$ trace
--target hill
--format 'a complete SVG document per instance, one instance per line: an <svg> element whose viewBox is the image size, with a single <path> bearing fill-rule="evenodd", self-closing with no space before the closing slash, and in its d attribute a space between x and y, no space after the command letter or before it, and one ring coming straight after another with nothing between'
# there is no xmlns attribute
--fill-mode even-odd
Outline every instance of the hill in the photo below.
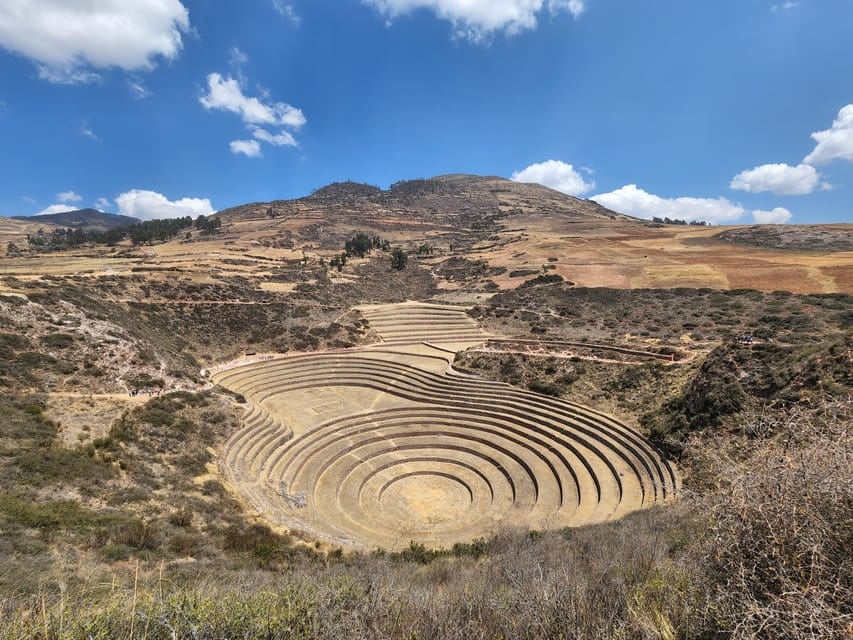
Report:
<svg viewBox="0 0 853 640"><path fill-rule="evenodd" d="M86 231L103 231L113 228L138 223L139 219L133 217L102 212L91 208L87 208L67 212L34 216L16 216L12 218L34 224L46 224L64 228L80 229Z"/></svg>
<svg viewBox="0 0 853 640"><path fill-rule="evenodd" d="M211 217L223 225L213 234L182 234L156 248L156 258L145 251L133 253L117 246L115 255L85 256L77 247L68 264L81 273L174 271L198 278L214 269L234 276L269 273L269 268L292 261L314 266L329 262L355 232L379 236L417 256L419 266L432 274L442 291L457 291L460 303L477 300L470 293L514 288L536 273L558 276L579 286L623 288L690 288L782 290L798 293L853 293L853 253L843 239L853 234L853 225L787 226L783 229L748 226L718 227L652 223L608 210L591 201L575 198L539 185L518 183L500 178L459 175L400 181L385 189L351 182L333 183L303 198L253 203L225 209ZM31 259L7 266L9 274L36 274L44 265ZM26 234L4 236L19 246L26 241Z"/></svg>
<svg viewBox="0 0 853 640"><path fill-rule="evenodd" d="M759 247L802 252L853 252L853 234L849 225L758 225L721 232L716 238L731 242L747 244Z"/></svg>
<svg viewBox="0 0 853 640"><path fill-rule="evenodd" d="M378 234L416 249L422 242L435 246L434 258L423 261L444 281L441 286L455 289L460 277L468 278L468 288L514 288L533 273L552 273L578 285L629 288L707 287L717 289L786 290L801 293L853 292L853 253L843 239L853 235L853 224L826 226L790 225L783 228L785 243L754 238L781 237L777 228L725 226L662 225L613 212L592 201L571 197L540 185L519 183L495 177L451 175L397 182L386 191L370 185L346 182L329 185L304 198L250 204L224 210L217 214L225 223L228 240L237 243L248 240L262 246L321 253L339 246L356 229Z"/></svg>

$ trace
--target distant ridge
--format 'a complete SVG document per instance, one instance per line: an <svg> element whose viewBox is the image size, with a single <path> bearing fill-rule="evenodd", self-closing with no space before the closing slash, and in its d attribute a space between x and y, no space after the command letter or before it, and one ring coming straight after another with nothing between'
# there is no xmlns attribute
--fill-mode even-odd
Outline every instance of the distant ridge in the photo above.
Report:
<svg viewBox="0 0 853 640"><path fill-rule="evenodd" d="M86 208L67 212L34 216L14 216L13 219L25 221L31 223L43 223L66 228L81 229L85 231L102 231L117 227L140 223L139 219L133 217L102 212L92 208Z"/></svg>
<svg viewBox="0 0 853 640"><path fill-rule="evenodd" d="M480 229L491 220L527 213L539 213L581 223L619 222L645 224L645 222L607 209L590 200L579 199L538 184L525 184L494 176L480 176L464 174L449 174L435 177L401 180L384 189L373 185L349 181L337 182L318 188L308 196L287 200L248 203L219 211L216 216L230 221L265 217L302 218L314 216L319 221L348 221L364 225L371 220L394 220L397 225L445 224L460 230L474 227Z"/></svg>

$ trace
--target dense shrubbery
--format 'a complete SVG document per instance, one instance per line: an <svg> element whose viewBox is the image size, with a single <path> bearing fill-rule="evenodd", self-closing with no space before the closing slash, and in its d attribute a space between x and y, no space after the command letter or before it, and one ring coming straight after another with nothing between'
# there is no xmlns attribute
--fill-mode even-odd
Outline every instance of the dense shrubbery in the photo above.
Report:
<svg viewBox="0 0 853 640"><path fill-rule="evenodd" d="M640 422L650 433L654 441L672 455L680 455L682 442L692 433L722 428L741 433L743 426L743 413L765 406L787 406L806 401L814 394L842 397L848 393L853 379L847 355L853 343L853 337L832 338L821 345L779 346L774 344L726 345L717 348L708 355L695 375L678 393L659 408L642 416Z"/></svg>
<svg viewBox="0 0 853 640"><path fill-rule="evenodd" d="M748 422L745 429L751 438L720 446L708 446L708 442L694 442L689 450L697 469L705 469L708 475L694 474L697 510L707 516L707 527L687 554L694 572L702 579L705 603L713 630L724 637L746 639L848 638L853 626L853 566L849 560L853 542L853 494L849 480L853 474L853 417L850 400L830 401L814 409L795 408L781 415L759 415Z"/></svg>
<svg viewBox="0 0 853 640"><path fill-rule="evenodd" d="M525 288L548 284L563 283L565 278L558 274L547 274L545 275L540 275L524 282L518 288Z"/></svg>
<svg viewBox="0 0 853 640"><path fill-rule="evenodd" d="M358 232L349 239L345 241L344 249L347 256L363 257L374 249L389 250L389 244L387 240L384 240L377 236L369 236L362 232Z"/></svg>

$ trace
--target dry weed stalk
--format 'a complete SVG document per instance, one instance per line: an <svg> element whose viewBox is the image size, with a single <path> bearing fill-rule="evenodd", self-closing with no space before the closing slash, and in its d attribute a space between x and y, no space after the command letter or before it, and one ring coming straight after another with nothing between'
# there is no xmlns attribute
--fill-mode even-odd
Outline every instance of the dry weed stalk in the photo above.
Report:
<svg viewBox="0 0 853 640"><path fill-rule="evenodd" d="M753 422L752 439L740 442L729 451L704 448L702 466L716 471L710 479L718 486L697 499L700 511L709 514L709 526L702 544L696 547L696 565L705 569L710 610L721 631L731 638L849 639L853 626L853 438L851 427L853 404L849 398L824 404L818 409L795 408L782 418L772 419L765 416Z"/></svg>

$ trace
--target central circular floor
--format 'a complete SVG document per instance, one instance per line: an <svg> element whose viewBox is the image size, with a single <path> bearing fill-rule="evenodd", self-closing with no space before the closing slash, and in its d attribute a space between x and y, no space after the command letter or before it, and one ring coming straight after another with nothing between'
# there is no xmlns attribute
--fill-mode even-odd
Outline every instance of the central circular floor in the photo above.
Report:
<svg viewBox="0 0 853 640"><path fill-rule="evenodd" d="M472 502L471 489L458 479L447 474L429 473L414 473L395 478L386 484L380 493L379 503L384 516L416 528L427 527L459 520L470 509Z"/></svg>

